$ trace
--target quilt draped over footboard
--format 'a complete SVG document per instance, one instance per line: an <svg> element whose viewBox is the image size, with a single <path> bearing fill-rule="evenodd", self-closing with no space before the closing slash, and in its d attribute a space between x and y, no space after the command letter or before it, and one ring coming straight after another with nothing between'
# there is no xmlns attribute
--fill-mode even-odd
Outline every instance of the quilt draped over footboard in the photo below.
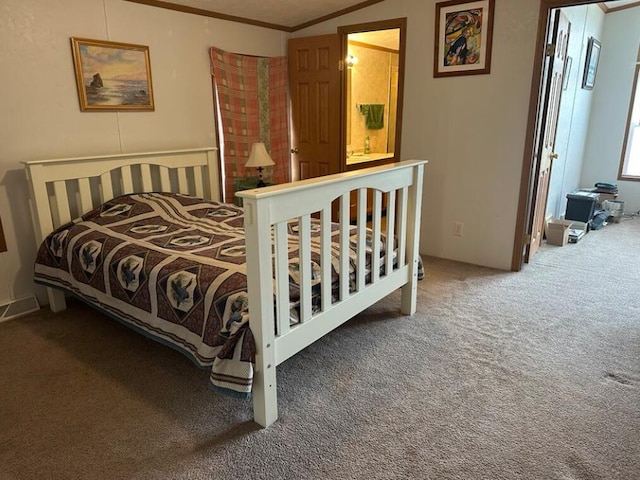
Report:
<svg viewBox="0 0 640 480"><path fill-rule="evenodd" d="M213 388L246 397L251 390L256 349L249 325L243 210L233 205L212 202L185 195L162 193L146 193L121 196L98 207L77 220L59 228L45 239L38 252L35 267L35 281L46 286L62 288L136 330L184 353L201 367L211 368L210 379ZM295 324L299 299L297 223L290 223L289 236L291 321ZM320 260L318 244L312 254L314 277L314 305L319 306ZM337 287L337 253L331 280ZM339 227L335 225L335 234L334 252L338 247Z"/></svg>

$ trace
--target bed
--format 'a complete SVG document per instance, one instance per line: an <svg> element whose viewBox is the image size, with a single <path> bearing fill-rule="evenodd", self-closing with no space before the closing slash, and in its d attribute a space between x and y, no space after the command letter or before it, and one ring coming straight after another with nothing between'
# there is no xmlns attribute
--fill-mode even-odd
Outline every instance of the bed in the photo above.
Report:
<svg viewBox="0 0 640 480"><path fill-rule="evenodd" d="M39 249L35 269L35 281L46 286L50 308L56 312L66 308L65 294L72 294L139 332L187 354L198 366L211 368L211 386L239 395L252 395L255 422L265 427L278 419L276 366L396 289L401 289L400 311L409 316L416 311L417 280L422 267L418 251L424 160L415 160L236 193L244 207L220 203L220 180L216 148L109 155L24 162L31 193L31 207Z"/></svg>

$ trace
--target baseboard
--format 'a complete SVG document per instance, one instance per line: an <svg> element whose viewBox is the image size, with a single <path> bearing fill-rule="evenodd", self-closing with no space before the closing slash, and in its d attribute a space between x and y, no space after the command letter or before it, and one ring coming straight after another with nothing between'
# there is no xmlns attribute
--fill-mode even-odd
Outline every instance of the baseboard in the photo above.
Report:
<svg viewBox="0 0 640 480"><path fill-rule="evenodd" d="M34 312L41 309L35 296L25 298L11 301L7 303L0 305L0 322L1 322L15 318Z"/></svg>

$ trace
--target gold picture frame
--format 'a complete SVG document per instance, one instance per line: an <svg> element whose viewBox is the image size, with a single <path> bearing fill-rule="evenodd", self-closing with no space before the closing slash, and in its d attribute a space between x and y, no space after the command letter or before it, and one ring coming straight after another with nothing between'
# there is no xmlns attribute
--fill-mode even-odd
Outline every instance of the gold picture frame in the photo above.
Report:
<svg viewBox="0 0 640 480"><path fill-rule="evenodd" d="M490 73L495 0L481 0L475 1L459 0L436 3L435 30L434 77L441 77Z"/></svg>
<svg viewBox="0 0 640 480"><path fill-rule="evenodd" d="M71 41L76 81L81 111L155 111L148 46L72 37Z"/></svg>

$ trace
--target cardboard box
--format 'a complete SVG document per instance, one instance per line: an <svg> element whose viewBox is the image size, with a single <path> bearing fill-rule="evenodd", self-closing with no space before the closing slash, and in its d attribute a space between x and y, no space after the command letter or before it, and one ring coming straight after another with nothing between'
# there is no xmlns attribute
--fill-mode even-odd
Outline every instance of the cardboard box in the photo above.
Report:
<svg viewBox="0 0 640 480"><path fill-rule="evenodd" d="M568 244L569 228L575 222L571 220L557 219L552 219L547 224L546 236L547 238L547 244L561 246Z"/></svg>
<svg viewBox="0 0 640 480"><path fill-rule="evenodd" d="M597 188L584 188L578 190L583 192L598 193L598 199L596 202L596 208L602 208L603 202L607 200L612 201L617 199L619 193L613 193L597 192Z"/></svg>
<svg viewBox="0 0 640 480"><path fill-rule="evenodd" d="M599 199L597 203L597 207L601 207L604 201L614 201L618 198L618 194L606 193L599 193Z"/></svg>

